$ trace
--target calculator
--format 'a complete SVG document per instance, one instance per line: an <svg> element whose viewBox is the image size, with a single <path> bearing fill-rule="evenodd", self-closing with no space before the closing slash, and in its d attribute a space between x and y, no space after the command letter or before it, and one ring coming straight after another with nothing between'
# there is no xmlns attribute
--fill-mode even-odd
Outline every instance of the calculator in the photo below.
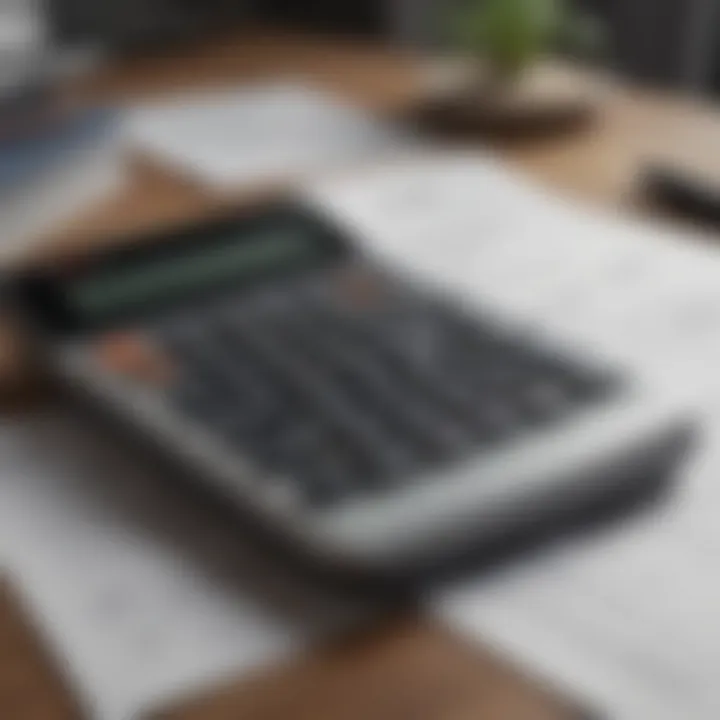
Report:
<svg viewBox="0 0 720 720"><path fill-rule="evenodd" d="M70 394L154 446L183 473L236 511L239 523L249 519L290 551L325 567L376 577L399 577L440 566L470 552L489 558L506 548L558 530L591 511L655 493L671 476L692 437L692 422L674 403L643 389L636 379L534 336L476 303L465 303L369 252L360 233L310 203L277 203L152 236L17 273L11 284L16 304L40 345L48 369Z"/></svg>

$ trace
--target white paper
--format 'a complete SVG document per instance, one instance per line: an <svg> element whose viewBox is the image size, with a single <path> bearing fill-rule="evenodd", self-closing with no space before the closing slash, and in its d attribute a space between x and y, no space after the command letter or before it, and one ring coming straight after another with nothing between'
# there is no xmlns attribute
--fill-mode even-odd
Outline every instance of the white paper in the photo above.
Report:
<svg viewBox="0 0 720 720"><path fill-rule="evenodd" d="M196 503L173 481L92 430L60 413L6 424L0 428L0 562L21 592L47 641L68 672L71 684L89 710L89 716L101 720L134 720L149 711L248 671L288 658L323 636L357 620L366 610L295 579L253 552L241 528Z"/></svg>
<svg viewBox="0 0 720 720"><path fill-rule="evenodd" d="M713 372L683 374L677 368L693 368L720 353L720 333L715 332L720 313L720 254L694 237L675 236L641 223L583 210L537 188L496 161L485 156L430 154L426 158L406 159L362 175L316 184L308 195L327 212L350 223L367 246L387 261L412 271L463 299L486 305L533 330L640 370L668 384L704 392Z"/></svg>
<svg viewBox="0 0 720 720"><path fill-rule="evenodd" d="M171 100L130 110L129 128L132 139L138 148L185 175L218 189L232 188L244 183L293 179L333 168L347 166L411 145L412 141L408 133L336 98L304 84L290 82L261 84L256 87L184 95Z"/></svg>
<svg viewBox="0 0 720 720"><path fill-rule="evenodd" d="M355 179L322 187L319 196L332 213L352 217L355 227L389 260L411 265L424 276L526 323L528 330L560 338L641 372L645 377L695 404L708 434L692 463L681 475L678 493L665 505L623 526L557 547L482 579L466 581L427 597L427 608L450 626L495 648L612 720L713 720L720 717L720 579L720 370L720 251L689 236L673 235L645 225L571 206L538 191L491 162L467 157L444 162L408 162L380 172L370 181Z"/></svg>

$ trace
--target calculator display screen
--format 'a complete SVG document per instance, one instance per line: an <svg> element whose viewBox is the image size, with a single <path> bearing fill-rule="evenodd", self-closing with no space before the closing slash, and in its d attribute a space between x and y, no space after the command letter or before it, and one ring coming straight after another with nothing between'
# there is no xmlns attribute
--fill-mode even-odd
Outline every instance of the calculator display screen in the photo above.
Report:
<svg viewBox="0 0 720 720"><path fill-rule="evenodd" d="M347 252L347 247L335 230L305 211L279 209L246 218L223 220L199 225L174 233L119 246L117 250L99 254L48 274L32 275L21 283L22 294L44 325L62 332L89 331L130 321L175 307L200 302L207 296L240 291L267 281L279 281L285 275L316 268L334 261Z"/></svg>
<svg viewBox="0 0 720 720"><path fill-rule="evenodd" d="M70 304L82 318L95 318L115 314L131 308L159 302L232 282L241 283L273 270L290 268L317 257L319 249L317 240L312 233L296 228L264 229L252 236L216 238L206 246L171 257L150 259L137 265L106 270L70 285L68 292Z"/></svg>
<svg viewBox="0 0 720 720"><path fill-rule="evenodd" d="M48 333L61 335L93 332L137 322L179 307L186 309L219 295L242 292L267 282L283 283L285 276L311 271L346 261L354 252L343 234L322 218L304 207L286 204L275 204L251 211L236 212L222 218L206 221L169 231L160 231L130 242L125 239L100 248L29 268L10 278L9 294L35 326Z"/></svg>

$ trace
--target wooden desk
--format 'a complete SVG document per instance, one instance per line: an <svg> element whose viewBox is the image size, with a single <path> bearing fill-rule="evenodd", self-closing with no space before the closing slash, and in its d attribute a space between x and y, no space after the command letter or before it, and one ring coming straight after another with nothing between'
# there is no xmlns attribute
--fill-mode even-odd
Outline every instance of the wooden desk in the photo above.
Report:
<svg viewBox="0 0 720 720"><path fill-rule="evenodd" d="M289 719L404 718L435 720L569 720L578 714L551 699L491 659L469 648L412 614L336 648L321 650L300 667L284 669L230 688L162 716L169 720ZM421 92L424 75L417 60L392 51L323 39L264 33L229 37L199 46L178 57L131 60L102 71L73 90L80 98L131 102L141 98L242 80L300 74L383 113L401 112ZM707 166L709 148L720 146L720 124L712 110L683 101L615 85L607 90L599 127L575 137L521 147L502 147L509 160L544 182L604 206L634 208L632 186L639 161L651 154ZM131 184L116 198L92 210L46 241L44 250L81 244L110 233L127 232L206 213L224 204L253 198L220 198L138 159L134 164Z"/></svg>

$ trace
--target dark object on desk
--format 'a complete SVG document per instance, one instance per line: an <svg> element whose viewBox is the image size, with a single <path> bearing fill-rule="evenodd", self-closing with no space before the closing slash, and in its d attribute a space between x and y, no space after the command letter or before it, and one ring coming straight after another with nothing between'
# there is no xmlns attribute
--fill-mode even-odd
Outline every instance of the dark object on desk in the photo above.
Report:
<svg viewBox="0 0 720 720"><path fill-rule="evenodd" d="M689 171L670 167L669 165L652 165L643 171L640 188L651 201L673 212L698 221L720 224L720 175L714 183L703 176Z"/></svg>
<svg viewBox="0 0 720 720"><path fill-rule="evenodd" d="M560 531L595 508L655 493L668 480L687 447L693 425L674 405L649 396L607 368L592 367L571 352L543 344L494 319L426 290L366 257L347 230L302 205L268 207L253 214L195 227L18 277L14 284L18 307L37 332L49 367L68 390L182 467L193 481L218 493L246 521L300 556L337 573L395 583L437 572L460 556L477 552L485 563L524 540L529 542Z"/></svg>

